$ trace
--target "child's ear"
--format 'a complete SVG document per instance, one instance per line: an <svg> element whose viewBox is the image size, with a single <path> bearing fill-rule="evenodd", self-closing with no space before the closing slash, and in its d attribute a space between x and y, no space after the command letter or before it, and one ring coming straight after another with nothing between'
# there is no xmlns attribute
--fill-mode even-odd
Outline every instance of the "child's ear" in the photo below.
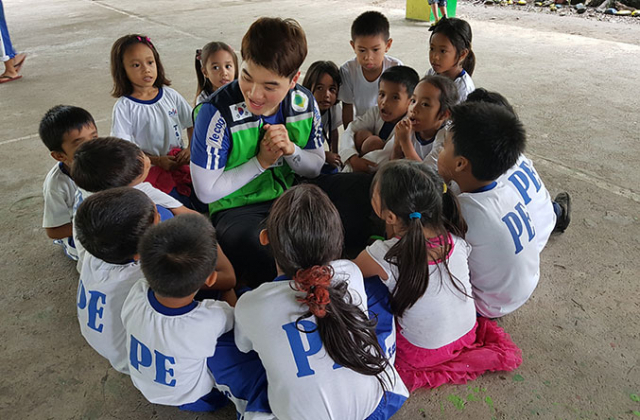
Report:
<svg viewBox="0 0 640 420"><path fill-rule="evenodd" d="M161 221L161 216L159 212L158 211L157 207L154 204L154 211L155 213L154 218L153 225L156 225L160 223Z"/></svg>
<svg viewBox="0 0 640 420"><path fill-rule="evenodd" d="M61 162L66 163L67 159L67 157L66 153L57 151L54 151L50 152L50 154L55 160Z"/></svg>
<svg viewBox="0 0 640 420"><path fill-rule="evenodd" d="M350 43L351 46L354 51L355 51L355 45L353 40L351 40Z"/></svg>
<svg viewBox="0 0 640 420"><path fill-rule="evenodd" d="M398 222L398 217L391 211L387 210L385 215L384 216L384 220L387 225L393 226L397 224Z"/></svg>
<svg viewBox="0 0 640 420"><path fill-rule="evenodd" d="M137 262L138 261L140 261L140 255L141 254L137 253L133 255L132 259Z"/></svg>
<svg viewBox="0 0 640 420"><path fill-rule="evenodd" d="M293 78L292 78L289 89L293 89L298 81L301 73L299 70Z"/></svg>
<svg viewBox="0 0 640 420"><path fill-rule="evenodd" d="M466 157L461 156L457 156L456 158L454 171L458 173L464 172L468 172L471 173L471 165L469 161Z"/></svg>
<svg viewBox="0 0 640 420"><path fill-rule="evenodd" d="M218 274L217 271L213 271L207 278L205 281L205 285L210 288L211 287L216 283Z"/></svg>
<svg viewBox="0 0 640 420"><path fill-rule="evenodd" d="M451 111L449 110L445 110L447 111L441 112L439 113L438 117L438 121L442 124L446 121L451 117Z"/></svg>
<svg viewBox="0 0 640 420"><path fill-rule="evenodd" d="M392 44L393 40L392 38L389 38L386 43L385 48L385 52L386 54L389 50Z"/></svg>
<svg viewBox="0 0 640 420"><path fill-rule="evenodd" d="M270 243L269 240L268 233L266 229L262 229L260 232L259 236L259 240L261 245L264 246L268 245Z"/></svg>
<svg viewBox="0 0 640 420"><path fill-rule="evenodd" d="M469 54L469 50L468 49L464 49L460 55L458 61L461 65Z"/></svg>

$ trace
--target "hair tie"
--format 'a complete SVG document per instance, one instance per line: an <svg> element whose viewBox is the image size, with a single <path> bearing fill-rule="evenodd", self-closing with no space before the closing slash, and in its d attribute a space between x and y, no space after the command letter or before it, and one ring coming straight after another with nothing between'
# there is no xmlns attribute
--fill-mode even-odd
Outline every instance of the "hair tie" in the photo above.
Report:
<svg viewBox="0 0 640 420"><path fill-rule="evenodd" d="M297 298L298 301L306 304L312 314L319 318L326 316L326 307L330 302L330 298L328 288L330 286L333 275L333 269L329 266L314 266L308 269L299 270L294 277L294 288L299 291L306 293L306 296Z"/></svg>
<svg viewBox="0 0 640 420"><path fill-rule="evenodd" d="M414 212L409 214L409 218L410 220L415 219L421 219L422 216L421 213L417 212Z"/></svg>
<svg viewBox="0 0 640 420"><path fill-rule="evenodd" d="M149 37L148 36L144 37L144 38L140 36L136 36L136 37L140 42L148 44L152 46L154 46L153 45Z"/></svg>
<svg viewBox="0 0 640 420"><path fill-rule="evenodd" d="M443 194L446 194L448 189L447 186L447 184L445 183L443 183Z"/></svg>
<svg viewBox="0 0 640 420"><path fill-rule="evenodd" d="M202 49L197 49L196 52L196 57L194 57L198 60L201 60Z"/></svg>

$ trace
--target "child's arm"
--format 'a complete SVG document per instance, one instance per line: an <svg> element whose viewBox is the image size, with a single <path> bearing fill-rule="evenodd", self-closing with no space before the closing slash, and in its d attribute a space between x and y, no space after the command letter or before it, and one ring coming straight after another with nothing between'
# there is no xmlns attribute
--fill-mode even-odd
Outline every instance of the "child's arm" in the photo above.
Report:
<svg viewBox="0 0 640 420"><path fill-rule="evenodd" d="M61 226L50 228L45 228L47 236L51 239L63 239L72 236L72 223L68 223Z"/></svg>
<svg viewBox="0 0 640 420"><path fill-rule="evenodd" d="M375 276L379 276L383 280L387 280L388 276L384 269L372 258L366 250L363 250L353 262L359 267L362 273L364 278Z"/></svg>
<svg viewBox="0 0 640 420"><path fill-rule="evenodd" d="M218 246L218 257L217 264L215 269L218 273L216 282L212 288L218 290L228 290L233 289L236 285L236 277L235 272L232 265L220 246Z"/></svg>
<svg viewBox="0 0 640 420"><path fill-rule="evenodd" d="M336 129L332 130L330 134L330 142L329 147L330 145L330 151L334 153L338 153L339 137L339 133L337 127Z"/></svg>
<svg viewBox="0 0 640 420"><path fill-rule="evenodd" d="M189 209L188 208L184 206L180 206L180 207L171 208L167 209L176 216L182 214L199 214L197 211Z"/></svg>
<svg viewBox="0 0 640 420"><path fill-rule="evenodd" d="M395 140L396 144L400 147L405 158L411 160L422 162L421 158L416 151L411 140L411 123L409 119L404 119L396 124L395 129Z"/></svg>
<svg viewBox="0 0 640 420"><path fill-rule="evenodd" d="M167 171L171 171L177 168L178 164L175 156L155 156L147 154L149 158L152 165L157 166Z"/></svg>
<svg viewBox="0 0 640 420"><path fill-rule="evenodd" d="M351 123L354 119L354 113L353 104L347 103L343 103L342 117L344 130L345 129L346 130L350 122Z"/></svg>
<svg viewBox="0 0 640 420"><path fill-rule="evenodd" d="M187 130L188 143L187 147L182 149L180 152L175 155L176 163L179 166L188 165L190 161L190 154L191 144L193 132L193 127L189 127Z"/></svg>

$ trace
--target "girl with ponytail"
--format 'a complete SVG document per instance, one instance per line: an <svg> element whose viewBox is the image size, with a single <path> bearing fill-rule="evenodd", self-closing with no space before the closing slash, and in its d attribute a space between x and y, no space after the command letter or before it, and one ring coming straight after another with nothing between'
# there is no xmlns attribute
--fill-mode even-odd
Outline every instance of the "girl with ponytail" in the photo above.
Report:
<svg viewBox="0 0 640 420"><path fill-rule="evenodd" d="M354 263L339 259L343 249L343 229L338 212L325 193L316 186L306 184L293 187L276 200L266 222L266 229L260 233L261 244L271 247L279 275L276 279L242 295L235 308L235 341L241 351L255 350L261 358L267 374L269 403L273 413L279 419L354 419L388 419L398 410L409 394L376 338L376 320L367 316L367 299L362 275Z"/></svg>
<svg viewBox="0 0 640 420"><path fill-rule="evenodd" d="M432 67L426 75L438 74L452 79L458 88L459 102L464 102L468 94L475 90L475 86L471 77L474 71L476 62L474 53L472 49L472 31L469 23L464 20L456 18L443 18L428 30L432 32L429 42L429 60Z"/></svg>
<svg viewBox="0 0 640 420"><path fill-rule="evenodd" d="M409 391L422 387L434 388L445 383L462 384L477 377L486 371L513 370L521 364L521 353L505 332L493 321L476 316L467 261L470 249L464 238L467 227L461 215L456 197L450 192L438 174L423 163L405 160L391 161L379 170L372 183L372 206L378 216L385 221L390 240L378 240L361 253L355 261L366 277L378 275L389 289L391 310L398 323L396 367Z"/></svg>

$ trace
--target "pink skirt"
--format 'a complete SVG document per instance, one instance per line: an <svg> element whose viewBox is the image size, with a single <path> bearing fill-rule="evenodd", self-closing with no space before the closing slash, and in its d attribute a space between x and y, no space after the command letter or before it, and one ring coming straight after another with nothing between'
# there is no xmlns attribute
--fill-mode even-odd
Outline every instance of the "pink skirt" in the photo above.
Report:
<svg viewBox="0 0 640 420"><path fill-rule="evenodd" d="M435 388L446 383L457 384L465 384L468 380L473 380L485 372L490 371L510 371L516 369L522 362L521 350L513 343L509 335L492 320L482 317L478 317L475 327L469 332L456 341L437 349L425 349L413 345L401 334L398 327L397 340L397 350L395 366L399 374L409 391L424 387L429 388Z"/></svg>

